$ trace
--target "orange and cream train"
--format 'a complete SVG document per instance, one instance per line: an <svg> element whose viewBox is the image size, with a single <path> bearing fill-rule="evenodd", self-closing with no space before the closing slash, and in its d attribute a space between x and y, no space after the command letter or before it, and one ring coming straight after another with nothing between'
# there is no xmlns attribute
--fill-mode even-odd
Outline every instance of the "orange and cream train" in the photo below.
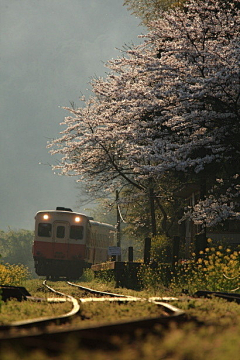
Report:
<svg viewBox="0 0 240 360"><path fill-rule="evenodd" d="M108 252L108 247L115 245L116 239L116 230L114 226L94 221L86 215L74 212L70 208L57 207L56 210L38 211L35 217L35 236L33 246L33 255L36 274L40 276L46 276L47 278L56 279L60 277L71 278L79 278L82 274L84 268L88 268L93 264L104 262L109 259Z"/></svg>

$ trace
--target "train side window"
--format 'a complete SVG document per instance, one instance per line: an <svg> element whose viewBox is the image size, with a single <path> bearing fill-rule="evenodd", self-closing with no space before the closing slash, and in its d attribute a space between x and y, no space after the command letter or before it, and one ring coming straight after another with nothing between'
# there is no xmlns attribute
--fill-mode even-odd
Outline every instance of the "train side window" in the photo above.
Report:
<svg viewBox="0 0 240 360"><path fill-rule="evenodd" d="M64 238L65 236L65 226L57 226L56 237L59 238Z"/></svg>
<svg viewBox="0 0 240 360"><path fill-rule="evenodd" d="M52 224L48 223L39 223L38 226L38 236L41 237L51 237Z"/></svg>
<svg viewBox="0 0 240 360"><path fill-rule="evenodd" d="M83 239L83 226L72 225L70 229L70 238L72 239L79 240Z"/></svg>

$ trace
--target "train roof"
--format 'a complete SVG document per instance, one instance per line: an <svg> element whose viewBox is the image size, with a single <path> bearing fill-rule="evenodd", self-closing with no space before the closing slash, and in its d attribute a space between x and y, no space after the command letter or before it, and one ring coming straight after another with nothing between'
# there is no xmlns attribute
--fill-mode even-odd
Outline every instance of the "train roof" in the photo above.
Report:
<svg viewBox="0 0 240 360"><path fill-rule="evenodd" d="M59 212L61 213L72 214L86 217L89 221L90 220L91 225L95 225L98 226L103 225L110 228L115 228L115 226L110 224L106 223L99 222L94 220L93 217L88 216L88 215L72 211L72 209L68 208L61 207L57 207L56 210L41 210L36 213L36 215L38 214L47 212L48 213L54 213Z"/></svg>
<svg viewBox="0 0 240 360"><path fill-rule="evenodd" d="M115 229L115 226L107 223L103 223L101 222L90 220L91 225L101 226L105 226L112 229Z"/></svg>
<svg viewBox="0 0 240 360"><path fill-rule="evenodd" d="M37 212L36 215L42 213L46 212L51 213L56 213L56 212L69 214L73 214L87 217L89 220L93 220L93 218L85 214L73 211L63 210L41 210Z"/></svg>

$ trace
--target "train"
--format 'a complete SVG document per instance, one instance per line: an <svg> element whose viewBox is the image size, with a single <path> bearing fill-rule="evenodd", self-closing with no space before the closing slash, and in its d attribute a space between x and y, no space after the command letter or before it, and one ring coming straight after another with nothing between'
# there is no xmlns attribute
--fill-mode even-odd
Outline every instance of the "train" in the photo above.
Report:
<svg viewBox="0 0 240 360"><path fill-rule="evenodd" d="M56 207L56 210L48 210L38 211L35 217L35 233L32 251L34 261L35 271L38 276L46 276L47 279L57 279L63 277L69 279L78 279L82 274L84 269L89 268L94 264L105 262L110 260L108 253L108 248L116 245L116 228L112 225L95 221L86 215L73 211L69 208L61 207Z"/></svg>

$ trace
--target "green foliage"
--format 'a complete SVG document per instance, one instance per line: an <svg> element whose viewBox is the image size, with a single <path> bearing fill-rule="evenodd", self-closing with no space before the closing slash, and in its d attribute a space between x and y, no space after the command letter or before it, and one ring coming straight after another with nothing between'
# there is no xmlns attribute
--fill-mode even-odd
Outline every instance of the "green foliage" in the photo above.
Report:
<svg viewBox="0 0 240 360"><path fill-rule="evenodd" d="M96 208L86 209L91 215L94 219L96 221L98 221L103 223L107 223L112 225L115 226L117 221L116 214L117 213L115 199L98 198L98 199L94 201L98 204L94 207Z"/></svg>
<svg viewBox="0 0 240 360"><path fill-rule="evenodd" d="M105 271L101 271L95 272L95 279L96 281L100 281L102 283L111 283L113 284L115 280L114 273L112 270L103 270Z"/></svg>
<svg viewBox="0 0 240 360"><path fill-rule="evenodd" d="M80 279L81 282L89 282L93 281L94 277L94 272L90 269L84 269L83 274Z"/></svg>
<svg viewBox="0 0 240 360"><path fill-rule="evenodd" d="M27 280L29 277L29 272L27 268L23 265L11 265L7 263L3 264L0 264L0 284L5 285L11 285L18 286L23 284L23 281Z"/></svg>
<svg viewBox="0 0 240 360"><path fill-rule="evenodd" d="M165 235L159 235L154 237L153 237L151 241L151 258L154 262L163 263L167 263L171 262L172 252L172 240Z"/></svg>
<svg viewBox="0 0 240 360"><path fill-rule="evenodd" d="M139 191L136 189L129 187L120 193L120 209L126 223L124 227L124 232L127 236L141 241L145 238L151 236L152 232L152 222L149 195L149 191ZM173 191L180 185L179 181L168 175L157 181L156 182L152 181L154 190L153 194L154 210L154 214L156 222L156 234L164 234L169 236L175 232L178 227L177 221L182 215L182 199L172 196Z"/></svg>
<svg viewBox="0 0 240 360"><path fill-rule="evenodd" d="M192 260L177 266L175 270L175 274L173 278L171 286L176 287L181 287L187 289L191 292L198 290L221 291L235 291L239 290L240 280L240 251L232 250L229 248L225 248L221 245L217 247L211 246L211 242L208 242L210 246L200 253L201 257L196 260Z"/></svg>
<svg viewBox="0 0 240 360"><path fill-rule="evenodd" d="M167 288L170 284L172 275L172 271L171 266L170 264L163 263L159 263L156 267L152 268L151 266L146 265L142 265L138 274L138 280L141 285L142 285L142 289L146 290L150 293L161 295L165 293Z"/></svg>
<svg viewBox="0 0 240 360"><path fill-rule="evenodd" d="M32 247L34 236L34 231L25 230L21 229L16 231L11 229L10 228L8 232L0 231L0 251L2 255L2 260L7 263L12 264L22 264L30 269L34 274L34 269L32 253Z"/></svg>
<svg viewBox="0 0 240 360"><path fill-rule="evenodd" d="M129 188L121 193L121 201L120 205L121 213L124 214L124 218L126 222L126 225L124 229L124 233L132 238L136 239L141 240L148 236L151 231L151 221L149 204L149 200L145 193L136 196L138 190Z"/></svg>
<svg viewBox="0 0 240 360"><path fill-rule="evenodd" d="M176 264L173 268L170 264L159 263L153 267L151 266L144 266L139 274L143 285L146 289L154 289L155 292L167 287L177 294L184 289L190 293L194 293L198 290L221 291L237 291L240 287L240 251L225 248L221 245L217 247L210 246L201 252L199 259L195 259L195 254L193 254L193 259Z"/></svg>

